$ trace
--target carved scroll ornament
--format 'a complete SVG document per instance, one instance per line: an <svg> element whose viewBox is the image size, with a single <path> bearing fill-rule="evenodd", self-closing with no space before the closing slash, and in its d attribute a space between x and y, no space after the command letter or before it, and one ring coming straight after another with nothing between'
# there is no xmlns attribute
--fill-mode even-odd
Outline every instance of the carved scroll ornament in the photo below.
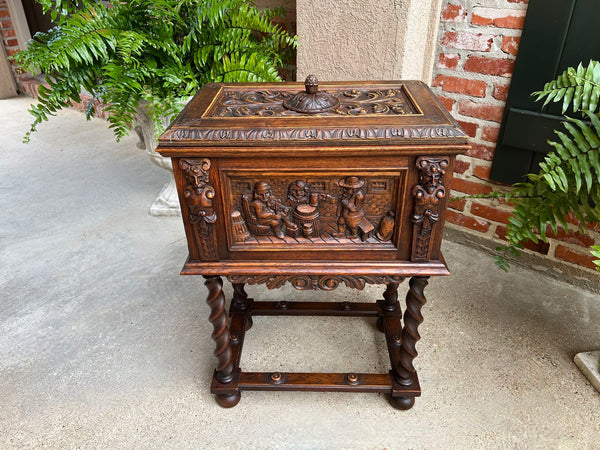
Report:
<svg viewBox="0 0 600 450"><path fill-rule="evenodd" d="M418 157L416 163L419 173L419 184L415 185L412 191L414 199L414 210L411 219L414 225L413 232L412 261L427 261L429 258L432 230L439 218L440 206L441 201L446 197L446 191L442 181L449 163L449 159L445 157L440 158L428 157Z"/></svg>
<svg viewBox="0 0 600 450"><path fill-rule="evenodd" d="M362 290L366 284L381 284L398 283L402 282L404 278L399 276L373 276L359 275L355 276L333 275L237 275L227 277L231 283L264 284L270 289L276 289L281 287L288 281L295 289L302 290L317 290L330 291L335 289L342 283L351 288Z"/></svg>

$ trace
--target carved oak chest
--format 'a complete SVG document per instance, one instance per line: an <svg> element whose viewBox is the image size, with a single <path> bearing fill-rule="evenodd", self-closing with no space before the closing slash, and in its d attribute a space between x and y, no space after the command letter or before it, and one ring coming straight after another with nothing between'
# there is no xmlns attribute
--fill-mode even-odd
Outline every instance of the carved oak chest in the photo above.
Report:
<svg viewBox="0 0 600 450"><path fill-rule="evenodd" d="M172 158L189 252L182 273L206 276L214 326L228 335L216 337L218 364L212 388L222 406L233 406L239 399L239 389L279 388L319 390L316 381L292 381L289 375L258 374L252 381L238 368L241 344L231 343L236 311L245 311L236 335L243 334L254 314L319 314L318 308L290 304L258 307L243 291L244 284L264 283L271 289L289 282L299 289L332 289L341 284L360 289L367 283L387 284L391 299L363 314L377 316L380 328L391 328L385 334L401 348L402 325L386 321L398 303L391 293L407 275L424 282L428 276L449 274L440 252L445 213L455 156L469 149L467 137L425 84L415 81L341 82L321 84L311 75L304 85L297 83L263 84L208 84L197 94L159 140L158 152ZM393 369L384 391L405 399L396 404L405 407L417 394L411 361L407 371ZM224 311L220 276L226 276L235 286L229 324ZM353 384L346 374L337 385L333 381L321 390L338 390L340 385L366 388L363 382ZM320 315L346 310L351 316L355 306L323 306ZM397 364L401 350L393 350L392 365ZM415 389L401 392L398 387L403 382Z"/></svg>

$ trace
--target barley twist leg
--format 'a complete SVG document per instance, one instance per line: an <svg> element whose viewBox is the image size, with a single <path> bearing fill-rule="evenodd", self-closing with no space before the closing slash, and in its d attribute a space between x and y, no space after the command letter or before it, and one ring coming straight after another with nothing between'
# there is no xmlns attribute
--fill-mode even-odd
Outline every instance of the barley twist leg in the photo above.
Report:
<svg viewBox="0 0 600 450"><path fill-rule="evenodd" d="M209 290L207 301L211 311L209 319L213 327L212 339L216 342L216 347L214 353L217 358L218 362L216 370L216 379L221 383L228 383L232 381L234 377L234 364L233 364L228 325L228 316L225 309L225 298L222 289L223 284L222 279L218 276L205 276L205 284ZM235 406L239 401L240 395L239 390L237 393L228 395L217 395L216 400L219 405L225 407L230 407Z"/></svg>
<svg viewBox="0 0 600 450"><path fill-rule="evenodd" d="M416 344L420 338L418 331L418 327L423 321L421 310L426 301L423 291L428 283L428 277L412 277L409 283L409 289L406 299L406 310L404 314L404 325L401 337L401 348L399 362L394 369L394 377L399 384L407 386L411 384L416 370L413 365L413 361L418 354L416 350ZM414 404L414 397L394 397L394 406L400 409L410 409Z"/></svg>

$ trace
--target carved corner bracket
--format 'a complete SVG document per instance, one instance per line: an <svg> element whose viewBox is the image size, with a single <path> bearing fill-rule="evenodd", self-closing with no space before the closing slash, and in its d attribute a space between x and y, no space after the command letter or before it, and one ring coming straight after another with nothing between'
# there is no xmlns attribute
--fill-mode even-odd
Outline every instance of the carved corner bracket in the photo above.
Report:
<svg viewBox="0 0 600 450"><path fill-rule="evenodd" d="M211 165L210 159L206 158L199 159L183 159L179 161L179 166L185 177L187 184L183 190L183 194L189 210L189 216L190 222L194 228L195 241L202 259L217 259L217 238L214 229L214 225L217 219L217 215L213 207L213 202L215 195L215 190L213 186L209 184L209 172Z"/></svg>
<svg viewBox="0 0 600 450"><path fill-rule="evenodd" d="M351 288L362 290L366 284L380 284L401 283L405 277L395 276L369 276L363 275L353 276L331 275L233 275L227 277L230 282L235 284L244 283L252 285L255 284L264 284L270 289L276 289L281 287L288 281L295 289L302 290L317 290L330 291L335 289L342 283Z"/></svg>
<svg viewBox="0 0 600 450"><path fill-rule="evenodd" d="M443 179L449 164L449 157L418 157L416 161L416 165L419 171L419 183L413 187L412 193L414 200L414 209L411 218L413 225L413 236L411 261L426 261L430 259L431 243L432 232L439 218L440 208L440 204L446 196L446 191L443 183Z"/></svg>

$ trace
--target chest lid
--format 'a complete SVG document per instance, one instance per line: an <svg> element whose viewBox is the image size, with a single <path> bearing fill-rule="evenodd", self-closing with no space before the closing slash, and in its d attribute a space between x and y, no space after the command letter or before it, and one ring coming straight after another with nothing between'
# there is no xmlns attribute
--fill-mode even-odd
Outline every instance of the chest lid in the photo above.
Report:
<svg viewBox="0 0 600 450"><path fill-rule="evenodd" d="M468 143L467 136L426 85L419 81L335 82L320 84L312 74L307 79L304 86L300 83L276 83L206 84L195 96L159 139L158 151L173 154L177 147L251 146L316 145L320 147L356 145L360 146L419 145L464 145Z"/></svg>

